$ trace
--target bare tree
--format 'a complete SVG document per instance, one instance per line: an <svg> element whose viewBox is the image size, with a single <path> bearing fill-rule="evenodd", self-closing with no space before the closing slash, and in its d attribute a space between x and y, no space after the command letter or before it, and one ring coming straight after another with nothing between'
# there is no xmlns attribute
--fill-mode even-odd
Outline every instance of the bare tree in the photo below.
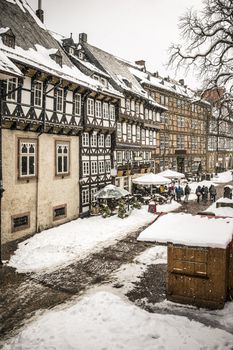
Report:
<svg viewBox="0 0 233 350"><path fill-rule="evenodd" d="M170 66L178 68L180 67L188 69L192 67L199 73L199 77L204 79L204 89L210 89L221 86L226 86L229 93L227 99L232 99L233 87L233 0L203 0L203 7L202 11L198 12L190 10L180 19L180 28L184 41L184 45L174 45L170 48L171 56L169 62Z"/></svg>

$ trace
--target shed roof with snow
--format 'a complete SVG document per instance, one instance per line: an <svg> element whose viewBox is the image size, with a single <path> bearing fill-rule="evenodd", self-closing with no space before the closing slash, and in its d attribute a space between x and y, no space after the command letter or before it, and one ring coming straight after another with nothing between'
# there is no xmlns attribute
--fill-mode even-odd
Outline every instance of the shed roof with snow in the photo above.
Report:
<svg viewBox="0 0 233 350"><path fill-rule="evenodd" d="M182 213L170 213L161 216L151 225L142 232L141 233L138 238L139 241L145 241L178 244L199 247L204 247L221 248L225 249L232 239L233 233L233 218L210 218L205 216L201 216Z"/></svg>

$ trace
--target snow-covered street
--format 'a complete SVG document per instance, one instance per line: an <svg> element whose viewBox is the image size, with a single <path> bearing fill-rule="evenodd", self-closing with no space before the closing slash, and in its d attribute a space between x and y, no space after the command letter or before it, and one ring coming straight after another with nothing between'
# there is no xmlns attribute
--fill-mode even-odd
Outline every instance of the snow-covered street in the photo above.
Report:
<svg viewBox="0 0 233 350"><path fill-rule="evenodd" d="M224 309L213 311L173 303L166 301L166 274L167 252L166 246L136 240L141 231L154 221L157 215L148 213L146 207L140 210L134 210L129 218L123 220L116 217L105 219L98 217L77 220L53 229L42 232L21 243L8 264L5 281L11 280L12 265L18 270L9 288L2 286L1 292L5 305L2 311L4 341L2 345L4 350L27 349L33 350L60 349L139 349L145 348L152 349L232 349L233 335L232 303L227 303ZM158 211L169 212L174 210L196 212L200 206L195 202L180 205L174 202L170 204L159 207ZM224 184L219 184L218 192L220 197ZM208 209L210 202L200 207Z"/></svg>

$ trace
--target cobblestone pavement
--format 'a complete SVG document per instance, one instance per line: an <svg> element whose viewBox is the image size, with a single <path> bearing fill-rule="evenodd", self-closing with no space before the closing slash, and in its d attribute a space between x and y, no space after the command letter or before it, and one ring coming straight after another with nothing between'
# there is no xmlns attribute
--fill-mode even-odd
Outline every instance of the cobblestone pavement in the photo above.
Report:
<svg viewBox="0 0 233 350"><path fill-rule="evenodd" d="M118 241L113 245L74 263L64 268L59 269L52 273L40 275L30 274L18 274L14 269L7 267L3 267L0 271L1 286L0 287L0 339L4 339L15 333L36 311L50 308L66 301L75 295L79 295L89 288L95 285L111 282L110 274L117 269L123 264L132 262L135 257L153 244L142 242L137 242L136 238L145 227L141 227L138 231L130 233L126 238ZM165 276L166 266L158 265L152 269L148 268L148 275L145 274L134 290L130 292L128 296L131 300L136 302L142 307L140 300L150 295L150 302L155 303L165 298ZM177 211L195 214L207 208L211 202L198 204L194 201L183 205ZM224 184L217 188L217 198L222 196ZM7 254L12 253L12 249L8 249ZM150 278L150 274L153 269L153 278Z"/></svg>

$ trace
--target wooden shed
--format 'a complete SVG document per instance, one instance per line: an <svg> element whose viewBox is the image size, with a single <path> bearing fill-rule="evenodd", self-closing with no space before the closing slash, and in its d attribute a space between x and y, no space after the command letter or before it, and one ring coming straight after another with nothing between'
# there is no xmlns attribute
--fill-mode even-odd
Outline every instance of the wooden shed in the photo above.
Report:
<svg viewBox="0 0 233 350"><path fill-rule="evenodd" d="M140 234L138 240L163 243L167 243L168 248L167 277L167 299L175 302L188 304L215 309L223 308L226 300L233 298L233 242L232 238L233 232L233 218L218 218L214 217L210 218L201 216L181 213L172 213L164 215Z"/></svg>
<svg viewBox="0 0 233 350"><path fill-rule="evenodd" d="M232 244L224 249L220 248L202 247L182 246L180 245L168 244L167 286L167 299L179 303L186 303L214 309L223 308L225 302L228 298L233 297L233 263L232 254L233 256Z"/></svg>

